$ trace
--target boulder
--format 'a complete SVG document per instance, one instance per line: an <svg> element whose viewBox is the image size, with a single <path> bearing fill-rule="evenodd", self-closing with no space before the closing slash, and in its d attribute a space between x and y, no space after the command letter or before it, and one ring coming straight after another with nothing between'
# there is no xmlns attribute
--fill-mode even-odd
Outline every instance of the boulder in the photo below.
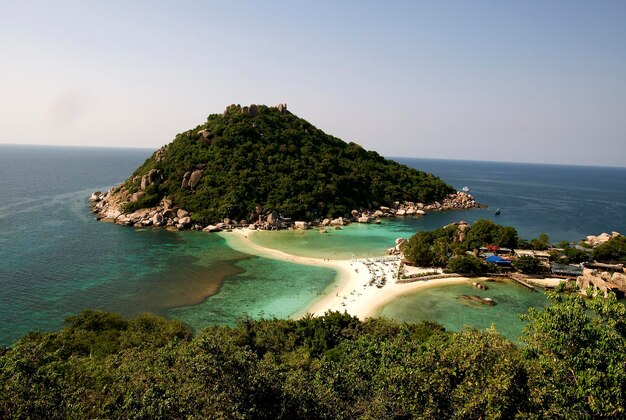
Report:
<svg viewBox="0 0 626 420"><path fill-rule="evenodd" d="M277 226L279 222L279 216L277 212L276 211L272 211L267 217L266 221L272 226Z"/></svg>
<svg viewBox="0 0 626 420"><path fill-rule="evenodd" d="M172 204L172 200L170 199L165 198L160 202L160 206L165 210L167 210L171 208Z"/></svg>
<svg viewBox="0 0 626 420"><path fill-rule="evenodd" d="M181 189L186 189L190 186L188 185L191 174L190 170L183 175L182 183L181 184Z"/></svg>
<svg viewBox="0 0 626 420"><path fill-rule="evenodd" d="M202 229L202 231L207 232L220 232L222 229L214 225L209 225Z"/></svg>
<svg viewBox="0 0 626 420"><path fill-rule="evenodd" d="M330 225L333 226L343 226L345 223L344 219L341 217L334 219L330 221Z"/></svg>
<svg viewBox="0 0 626 420"><path fill-rule="evenodd" d="M395 244L398 245L399 245L405 242L405 238L398 238L395 240Z"/></svg>
<svg viewBox="0 0 626 420"><path fill-rule="evenodd" d="M352 217L356 217L354 218L358 217L359 213L357 210L352 210L351 213Z"/></svg>
<svg viewBox="0 0 626 420"><path fill-rule="evenodd" d="M169 209L164 210L163 213L162 212L164 218L169 219L174 219L172 218L176 217L176 213L171 209L167 208Z"/></svg>
<svg viewBox="0 0 626 420"><path fill-rule="evenodd" d="M404 216L406 214L406 210L402 209L401 210L397 210L396 213L397 216Z"/></svg>
<svg viewBox="0 0 626 420"><path fill-rule="evenodd" d="M416 209L414 207L410 207L410 208L406 210L406 215L415 215L416 213Z"/></svg>
<svg viewBox="0 0 626 420"><path fill-rule="evenodd" d="M256 104L251 104L249 108L249 113L248 111L249 116L253 117L257 115L258 113L258 108Z"/></svg>
<svg viewBox="0 0 626 420"><path fill-rule="evenodd" d="M358 224L359 223L370 223L371 219L369 216L362 216L357 219Z"/></svg>
<svg viewBox="0 0 626 420"><path fill-rule="evenodd" d="M151 219L153 224L156 225L161 225L164 219L162 214L160 213L156 213Z"/></svg>
<svg viewBox="0 0 626 420"><path fill-rule="evenodd" d="M257 225L254 223L253 223L249 225L248 228L250 230L257 230Z"/></svg>
<svg viewBox="0 0 626 420"><path fill-rule="evenodd" d="M94 201L97 202L102 200L102 193L99 191L93 192L89 199L90 201Z"/></svg>
<svg viewBox="0 0 626 420"><path fill-rule="evenodd" d="M331 221L330 219L326 218L321 222L322 227L323 226L329 226Z"/></svg>
<svg viewBox="0 0 626 420"><path fill-rule="evenodd" d="M183 209L178 209L176 214L179 219L189 216L189 212Z"/></svg>
<svg viewBox="0 0 626 420"><path fill-rule="evenodd" d="M180 218L178 222L180 226L181 225L185 226L191 223L191 218L188 216Z"/></svg>
<svg viewBox="0 0 626 420"><path fill-rule="evenodd" d="M140 188L143 190L147 188L150 184L150 180L148 175L145 175L141 177Z"/></svg>
<svg viewBox="0 0 626 420"><path fill-rule="evenodd" d="M295 221L294 223L294 227L297 229L302 229L304 230L309 228L309 224L307 222L303 221Z"/></svg>
<svg viewBox="0 0 626 420"><path fill-rule="evenodd" d="M414 212L418 215L422 215L426 214L426 212L420 209L421 210L416 210L416 212Z"/></svg>
<svg viewBox="0 0 626 420"><path fill-rule="evenodd" d="M137 192L132 194L130 198L131 203L132 202L136 202L140 200L146 196L146 193L143 191L139 191Z"/></svg>
<svg viewBox="0 0 626 420"><path fill-rule="evenodd" d="M203 174L202 170L196 169L198 170L193 171L190 176L189 178L188 185L189 188L194 189L199 183L201 179Z"/></svg>
<svg viewBox="0 0 626 420"><path fill-rule="evenodd" d="M372 217L378 218L379 217L383 217L384 215L384 213L380 210L375 211L372 215Z"/></svg>
<svg viewBox="0 0 626 420"><path fill-rule="evenodd" d="M224 225L230 225L231 223L231 219L227 218L224 218L223 221Z"/></svg>

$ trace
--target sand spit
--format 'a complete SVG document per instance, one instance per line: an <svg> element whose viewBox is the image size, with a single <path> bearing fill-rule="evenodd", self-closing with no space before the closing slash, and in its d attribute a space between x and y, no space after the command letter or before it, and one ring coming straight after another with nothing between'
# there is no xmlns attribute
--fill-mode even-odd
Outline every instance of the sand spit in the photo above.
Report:
<svg viewBox="0 0 626 420"><path fill-rule="evenodd" d="M293 315L297 318L309 313L319 317L328 311L346 312L363 320L374 315L379 308L399 296L429 287L451 284L460 284L469 282L468 277L456 277L437 279L428 279L407 283L396 283L399 258L383 256L374 258L351 260L335 260L296 256L278 250L262 247L249 239L255 232L245 229L241 229L226 233L221 233L231 247L242 252L251 253L264 257L307 265L327 267L337 271L336 281L326 289L325 293L309 307Z"/></svg>

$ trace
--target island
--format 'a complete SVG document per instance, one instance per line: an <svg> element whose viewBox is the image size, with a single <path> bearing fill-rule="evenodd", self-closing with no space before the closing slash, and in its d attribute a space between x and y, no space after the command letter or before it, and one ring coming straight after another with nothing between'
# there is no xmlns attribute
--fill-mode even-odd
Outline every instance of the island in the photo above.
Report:
<svg viewBox="0 0 626 420"><path fill-rule="evenodd" d="M220 114L210 114L205 123L177 135L173 141L157 150L123 183L105 192L95 191L90 198L92 208L100 220L114 222L125 226L216 231L237 227L256 229L304 228L313 225L342 225L352 222L371 223L387 217L422 215L426 212L481 207L469 193L456 191L436 176L400 164L352 142L347 143L326 133L288 111L285 103L274 107L254 104L248 106L230 105Z"/></svg>

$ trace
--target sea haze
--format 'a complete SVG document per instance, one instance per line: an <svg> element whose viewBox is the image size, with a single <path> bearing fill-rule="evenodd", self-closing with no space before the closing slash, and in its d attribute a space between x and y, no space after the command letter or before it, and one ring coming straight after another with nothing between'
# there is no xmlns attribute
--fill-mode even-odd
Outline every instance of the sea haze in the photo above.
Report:
<svg viewBox="0 0 626 420"><path fill-rule="evenodd" d="M196 232L172 232L148 229L137 230L95 221L87 206L87 197L95 190L105 190L127 178L153 151L145 149L122 149L18 146L0 145L0 320L0 345L7 345L31 330L49 331L61 327L64 318L87 308L110 310L131 316L146 311L179 318L196 328L219 323L233 324L244 311L253 317L266 316L286 317L301 310L333 284L334 272L256 257L232 250L220 236ZM379 226L353 226L324 235L311 231L297 235L291 232L259 236L263 244L298 254L313 253L319 257L338 258L362 257L382 253L399 236L407 236L417 230L432 229L460 219L471 221L485 217L516 227L524 238L547 232L553 240L578 240L586 235L614 230L626 232L626 169L411 159L396 159L404 163L438 175L459 189L466 185L479 201L489 205L488 209L430 214L423 218L396 219ZM497 206L503 211L499 217L492 213Z"/></svg>

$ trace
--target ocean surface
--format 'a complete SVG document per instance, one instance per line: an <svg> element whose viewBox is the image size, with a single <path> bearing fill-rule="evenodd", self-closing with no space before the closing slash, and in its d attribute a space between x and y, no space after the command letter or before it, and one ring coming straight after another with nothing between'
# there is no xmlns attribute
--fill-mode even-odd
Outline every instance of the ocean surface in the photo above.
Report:
<svg viewBox="0 0 626 420"><path fill-rule="evenodd" d="M182 320L197 329L212 324L233 324L244 313L254 317L287 317L301 311L333 284L335 271L324 268L310 267L258 257L231 249L222 236L195 232L172 232L149 229L131 229L96 221L87 206L87 198L94 190L105 190L123 181L151 154L153 150L0 145L0 320L0 345L7 345L31 330L51 331L62 327L64 318L87 308L110 310L130 316L148 311ZM430 214L422 218L397 219L378 225L354 225L322 235L315 231L260 233L253 238L257 243L296 254L332 258L364 257L382 254L398 237L406 237L418 230L432 229L461 219L471 222L484 217L517 228L522 237L531 238L547 232L553 241L578 240L589 234L616 231L626 232L626 169L397 158L401 162L438 175L458 189L467 186L478 201L490 206L486 209ZM530 306L545 304L545 297L508 285L497 285L513 302L490 311L461 302L456 298L463 292L454 288L434 288L399 299L381 310L382 315L409 321L433 319L454 330L468 324L482 329L493 321L510 339L518 336L521 328L516 315ZM494 216L494 208L501 208L501 215Z"/></svg>

